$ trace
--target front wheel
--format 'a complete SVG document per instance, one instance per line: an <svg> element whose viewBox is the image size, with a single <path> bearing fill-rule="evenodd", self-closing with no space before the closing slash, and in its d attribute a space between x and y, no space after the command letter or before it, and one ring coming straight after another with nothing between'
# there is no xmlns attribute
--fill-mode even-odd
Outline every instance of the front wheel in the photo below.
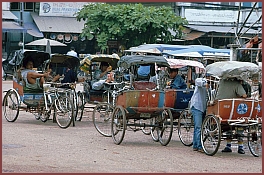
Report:
<svg viewBox="0 0 264 175"><path fill-rule="evenodd" d="M77 94L77 110L78 108L77 113L75 117L76 122L77 121L81 121L82 119L84 108L84 98L83 94L79 91Z"/></svg>
<svg viewBox="0 0 264 175"><path fill-rule="evenodd" d="M261 155L262 155L262 132L261 125L257 124L256 125L250 126L249 126L248 130L248 134L247 139L248 137L248 146L250 151L253 156L258 157Z"/></svg>
<svg viewBox="0 0 264 175"><path fill-rule="evenodd" d="M201 142L204 152L208 155L213 156L218 150L220 145L221 139L221 126L218 118L214 115L210 115L206 116L202 124L201 133Z"/></svg>
<svg viewBox="0 0 264 175"><path fill-rule="evenodd" d="M178 133L180 141L186 146L192 146L193 144L193 140L194 126L193 117L191 113L187 109L183 111L182 111L178 120Z"/></svg>
<svg viewBox="0 0 264 175"><path fill-rule="evenodd" d="M72 100L67 96L60 96L57 100L56 98L54 110L56 121L59 127L65 129L69 127L73 119L74 113L74 108Z"/></svg>
<svg viewBox="0 0 264 175"><path fill-rule="evenodd" d="M111 132L114 143L118 145L122 142L125 134L126 126L126 114L124 108L121 106L116 106L113 113L111 123Z"/></svg>
<svg viewBox="0 0 264 175"><path fill-rule="evenodd" d="M159 141L162 144L160 145L166 146L170 141L172 136L173 128L173 117L170 109L164 109L161 113L158 123L159 123L158 131Z"/></svg>
<svg viewBox="0 0 264 175"><path fill-rule="evenodd" d="M2 110L3 110L3 114L7 121L10 122L14 122L18 118L19 112L19 107L20 103L18 98L19 98L17 94L14 90L11 90L7 92L3 99Z"/></svg>
<svg viewBox="0 0 264 175"><path fill-rule="evenodd" d="M94 107L92 119L93 119L93 123L97 131L102 135L107 137L111 137L111 120L112 114L114 109L112 105L108 103L103 102L98 104Z"/></svg>

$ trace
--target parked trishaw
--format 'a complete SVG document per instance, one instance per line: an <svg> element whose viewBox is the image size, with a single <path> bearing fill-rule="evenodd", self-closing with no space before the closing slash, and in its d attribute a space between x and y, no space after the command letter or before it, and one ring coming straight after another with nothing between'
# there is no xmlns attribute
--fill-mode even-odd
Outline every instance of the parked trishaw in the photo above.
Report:
<svg viewBox="0 0 264 175"><path fill-rule="evenodd" d="M2 106L3 110L3 114L8 122L14 122L18 117L20 111L24 111L32 113L38 121L39 119L43 122L46 122L51 115L53 115L53 121L57 123L61 128L65 128L69 127L72 121L73 117L74 110L72 100L65 94L67 93L65 89L59 88L60 84L58 82L57 86L51 87L51 85L47 83L43 85L43 89L30 89L26 87L24 82L21 78L20 70L22 69L22 64L26 59L33 58L33 65L35 69L41 73L45 72L46 67L45 63L50 61L50 54L48 53L37 51L26 51L21 59L23 59L20 63L15 69L13 79L13 88L7 90L3 100Z"/></svg>
<svg viewBox="0 0 264 175"><path fill-rule="evenodd" d="M120 59L118 55L97 54L95 55L89 55L83 59L80 63L80 69L86 73L86 79L83 83L83 92L79 91L78 93L79 99L82 99L82 104L79 105L83 115L84 110L88 109L92 109L93 112L92 117L94 125L97 131L104 136L109 137L111 136L110 127L110 123L111 115L113 111L114 99L118 89L123 87L123 83L119 81L109 83L105 83L103 90L97 90L93 89L91 83L94 79L94 73L96 69L99 69L101 62L107 62L112 68L112 72L114 72L114 76L115 80L118 80L118 76L117 63ZM82 117L80 116L77 120L81 121Z"/></svg>
<svg viewBox="0 0 264 175"><path fill-rule="evenodd" d="M172 89L165 89L159 82L165 82L162 77L158 76L155 68L165 68L169 67L167 60L163 56L143 55L122 56L118 63L118 66L121 72L126 72L129 76L129 87L117 95L111 122L111 133L115 144L120 144L123 140L126 130L136 131L148 128L151 128L152 137L159 141L164 146L170 142L173 130L173 119L171 110L174 106L176 98L176 90ZM156 82L150 82L147 80L141 80L138 75L137 72L139 65L150 65L150 76L156 76Z"/></svg>
<svg viewBox="0 0 264 175"><path fill-rule="evenodd" d="M76 86L76 84L78 81L77 77L77 73L79 69L80 65L80 61L79 58L73 56L62 54L51 54L51 58L44 64L46 64L46 68L52 68L52 72L53 76L58 75L62 76L61 77L56 83L48 82L47 83L57 87L64 88L67 95L73 100L74 112L74 119L76 120L80 116L82 111L80 109L78 104L80 103L78 98L77 93L75 90ZM64 77L65 72L68 67L72 67L70 68L75 72L76 76L76 81L71 83L62 83L60 82ZM75 125L73 120L73 126Z"/></svg>
<svg viewBox="0 0 264 175"><path fill-rule="evenodd" d="M235 78L241 80L247 81L251 86L251 97L245 98L241 98L223 99L219 100L211 99L208 104L206 116L202 124L201 135L202 146L205 153L208 155L212 156L218 151L221 141L227 138L231 138L232 140L236 140L239 136L246 139L248 143L248 147L253 156L257 157L261 155L262 149L262 99L258 93L258 85L261 81L261 71L260 67L253 63L248 62L228 61L223 61L210 64L206 68L206 73L220 78L221 79L231 79ZM238 132L242 128L244 133ZM219 82L221 85L221 80Z"/></svg>
<svg viewBox="0 0 264 175"><path fill-rule="evenodd" d="M191 82L195 80L191 77L196 77L203 76L205 72L205 68L203 64L200 62L192 60L174 59L167 59L168 62L170 66L170 68L179 68L177 69L187 68L187 70L183 73L186 73L187 89L176 89L177 95L177 96L173 109L171 109L173 116L173 122L175 127L178 131L178 135L181 142L186 146L191 146L193 143L193 138L194 126L192 114L190 113L189 106L189 102L194 92L194 88Z"/></svg>

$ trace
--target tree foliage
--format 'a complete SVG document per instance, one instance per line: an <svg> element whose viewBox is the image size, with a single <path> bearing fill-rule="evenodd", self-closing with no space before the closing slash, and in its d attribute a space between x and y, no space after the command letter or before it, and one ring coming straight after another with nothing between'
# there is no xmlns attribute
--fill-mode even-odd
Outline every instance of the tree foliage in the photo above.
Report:
<svg viewBox="0 0 264 175"><path fill-rule="evenodd" d="M85 26L82 33L83 36L91 37L92 34L95 35L99 46L104 51L107 47L107 40L115 40L122 41L128 47L139 45L145 43L156 43L157 39L161 39L161 42L166 43L170 41L175 38L180 38L182 34L183 25L187 23L186 19L175 15L173 11L170 7L163 6L159 7L146 7L139 3L133 4L123 4L113 5L102 3L92 3L84 6L77 14L77 21L85 20ZM176 32L176 36L172 35L168 28Z"/></svg>

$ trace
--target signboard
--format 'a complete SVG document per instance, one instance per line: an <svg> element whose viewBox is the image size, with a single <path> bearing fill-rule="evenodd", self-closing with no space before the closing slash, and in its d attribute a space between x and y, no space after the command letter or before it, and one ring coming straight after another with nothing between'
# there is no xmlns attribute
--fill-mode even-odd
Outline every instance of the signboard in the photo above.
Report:
<svg viewBox="0 0 264 175"><path fill-rule="evenodd" d="M121 42L117 41L111 40L113 41L108 41L107 44L109 48L118 48L119 47L119 43Z"/></svg>
<svg viewBox="0 0 264 175"><path fill-rule="evenodd" d="M39 16L58 16L69 17L73 17L77 16L74 14L79 11L83 6L88 4L88 2L40 2L40 7Z"/></svg>
<svg viewBox="0 0 264 175"><path fill-rule="evenodd" d="M10 10L10 2L2 2L2 10Z"/></svg>
<svg viewBox="0 0 264 175"><path fill-rule="evenodd" d="M209 10L191 9L185 9L185 18L189 21L198 21L215 22L236 22L237 20L238 15L238 11L228 10ZM241 15L240 17L240 22L241 20Z"/></svg>

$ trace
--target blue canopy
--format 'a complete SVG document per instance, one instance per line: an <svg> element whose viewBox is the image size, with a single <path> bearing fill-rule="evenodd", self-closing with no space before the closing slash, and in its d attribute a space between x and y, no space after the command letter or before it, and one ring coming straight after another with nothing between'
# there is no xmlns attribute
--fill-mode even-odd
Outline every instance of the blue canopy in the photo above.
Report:
<svg viewBox="0 0 264 175"><path fill-rule="evenodd" d="M180 56L197 57L215 56L220 56L229 57L230 55L230 49L218 49L212 48L208 46L198 45L189 45L189 48L179 50L163 52L163 54L175 56Z"/></svg>

